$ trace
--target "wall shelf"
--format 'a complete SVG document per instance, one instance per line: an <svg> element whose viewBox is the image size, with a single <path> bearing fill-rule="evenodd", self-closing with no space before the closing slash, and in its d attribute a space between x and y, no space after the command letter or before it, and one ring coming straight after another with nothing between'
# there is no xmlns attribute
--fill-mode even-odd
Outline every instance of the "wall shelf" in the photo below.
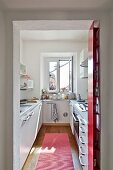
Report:
<svg viewBox="0 0 113 170"><path fill-rule="evenodd" d="M80 65L82 67L87 67L88 69L88 58L83 61L82 62Z"/></svg>
<svg viewBox="0 0 113 170"><path fill-rule="evenodd" d="M27 71L26 69L26 65L25 65L22 63L20 63L20 75L26 75Z"/></svg>

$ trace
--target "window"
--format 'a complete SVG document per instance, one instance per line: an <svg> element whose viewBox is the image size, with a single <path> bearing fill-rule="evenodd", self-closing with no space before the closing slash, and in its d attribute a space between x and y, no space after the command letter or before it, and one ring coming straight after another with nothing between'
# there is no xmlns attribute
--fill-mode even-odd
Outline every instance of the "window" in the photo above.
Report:
<svg viewBox="0 0 113 170"><path fill-rule="evenodd" d="M65 91L63 90L68 91L72 91L72 58L64 59L63 58L61 59L60 60L55 58L53 62L53 59L51 62L49 59L48 63L49 71L48 76L49 74L48 78L49 76L48 81L49 79L48 84L48 91L50 92L54 92Z"/></svg>
<svg viewBox="0 0 113 170"><path fill-rule="evenodd" d="M49 91L53 91L52 90L56 91L57 89L57 62L49 62Z"/></svg>

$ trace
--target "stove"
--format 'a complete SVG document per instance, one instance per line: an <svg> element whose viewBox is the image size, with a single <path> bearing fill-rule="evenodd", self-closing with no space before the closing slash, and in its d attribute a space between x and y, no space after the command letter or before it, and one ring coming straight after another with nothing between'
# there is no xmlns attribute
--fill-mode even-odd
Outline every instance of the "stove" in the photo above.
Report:
<svg viewBox="0 0 113 170"><path fill-rule="evenodd" d="M76 107L79 108L77 109L83 112L89 111L88 110L88 103L86 102L82 102L84 103L76 103Z"/></svg>

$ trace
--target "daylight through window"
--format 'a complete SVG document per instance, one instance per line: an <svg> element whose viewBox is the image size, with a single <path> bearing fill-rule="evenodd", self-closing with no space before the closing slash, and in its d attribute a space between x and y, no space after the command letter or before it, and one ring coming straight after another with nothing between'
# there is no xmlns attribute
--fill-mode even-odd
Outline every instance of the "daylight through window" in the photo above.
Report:
<svg viewBox="0 0 113 170"><path fill-rule="evenodd" d="M63 60L53 61L49 61L49 91L52 92L68 91L72 91L72 59L64 59L66 60L61 59Z"/></svg>

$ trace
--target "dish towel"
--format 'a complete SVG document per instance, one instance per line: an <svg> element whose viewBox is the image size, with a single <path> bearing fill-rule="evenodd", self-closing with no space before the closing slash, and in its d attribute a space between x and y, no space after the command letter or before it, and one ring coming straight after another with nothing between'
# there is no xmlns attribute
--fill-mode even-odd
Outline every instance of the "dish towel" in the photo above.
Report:
<svg viewBox="0 0 113 170"><path fill-rule="evenodd" d="M55 103L53 104L52 105L51 113L53 114L51 114L52 118L52 119L54 122L58 121L58 116L57 107Z"/></svg>

